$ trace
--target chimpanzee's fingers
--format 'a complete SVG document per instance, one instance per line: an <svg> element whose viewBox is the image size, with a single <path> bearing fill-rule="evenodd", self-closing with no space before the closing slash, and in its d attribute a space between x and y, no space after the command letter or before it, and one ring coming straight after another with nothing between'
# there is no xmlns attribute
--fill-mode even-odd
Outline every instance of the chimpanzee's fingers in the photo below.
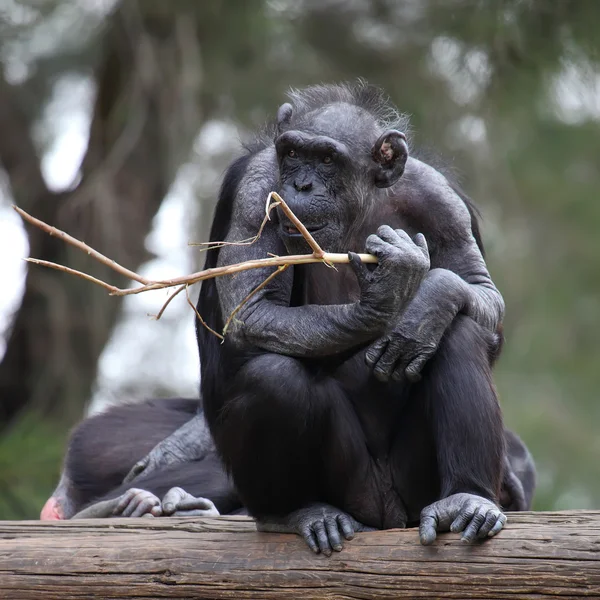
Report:
<svg viewBox="0 0 600 600"><path fill-rule="evenodd" d="M406 357L402 357L402 359L397 362L392 373L391 378L394 381L402 381L406 379L406 375L405 373L407 364Z"/></svg>
<svg viewBox="0 0 600 600"><path fill-rule="evenodd" d="M129 483L139 476L146 468L148 464L148 457L145 458L137 462L132 468L126 476L122 482L126 484Z"/></svg>
<svg viewBox="0 0 600 600"><path fill-rule="evenodd" d="M188 496L187 492L180 487L174 487L167 492L163 498L162 503L163 512L167 515L169 515L173 513L180 508L180 503Z"/></svg>
<svg viewBox="0 0 600 600"><path fill-rule="evenodd" d="M501 511L495 509L491 509L487 512L484 523L481 525L477 534L477 538L482 539L486 538L498 520Z"/></svg>
<svg viewBox="0 0 600 600"><path fill-rule="evenodd" d="M122 512L122 517L138 517L145 513L144 512L149 511L152 507L160 505L160 501L155 495L148 491L141 489L136 489L135 493L131 498L128 505Z"/></svg>
<svg viewBox="0 0 600 600"><path fill-rule="evenodd" d="M337 516L337 520L341 528L343 534L346 540L350 540L353 539L355 531L353 526L352 519L348 515L344 514L340 514Z"/></svg>
<svg viewBox="0 0 600 600"><path fill-rule="evenodd" d="M430 545L435 541L437 534L436 530L437 526L437 517L433 514L422 514L421 517L419 529L419 533L421 544L426 545Z"/></svg>
<svg viewBox="0 0 600 600"><path fill-rule="evenodd" d="M126 509L133 498L139 490L136 488L131 488L121 495L118 503L114 509L113 512L114 515L121 515L125 509Z"/></svg>
<svg viewBox="0 0 600 600"><path fill-rule="evenodd" d="M359 285L362 289L368 282L368 270L365 264L364 265L357 253L352 252L348 252L349 263L355 274L359 283Z"/></svg>
<svg viewBox="0 0 600 600"><path fill-rule="evenodd" d="M150 514L154 508L160 507L160 500L153 494L149 492L141 497L139 502L137 506L130 516L133 517L140 517L146 514Z"/></svg>
<svg viewBox="0 0 600 600"><path fill-rule="evenodd" d="M415 244L421 251L426 258L430 258L429 257L428 245L425 236L421 233L419 233L414 236L413 241Z"/></svg>
<svg viewBox="0 0 600 600"><path fill-rule="evenodd" d="M467 543L471 543L477 538L477 534L480 528L484 524L486 517L486 513L487 513L485 505L480 505L476 510L469 524L465 529L461 538L461 540Z"/></svg>
<svg viewBox="0 0 600 600"><path fill-rule="evenodd" d="M462 532L471 520L475 511L471 507L467 506L462 509L455 518L450 527L450 531L455 533Z"/></svg>
<svg viewBox="0 0 600 600"><path fill-rule="evenodd" d="M400 229L394 229L387 225L383 225L378 228L377 232L377 236L387 243L397 247L411 241L409 236L404 230Z"/></svg>
<svg viewBox="0 0 600 600"><path fill-rule="evenodd" d="M214 503L209 499L201 497L195 497L189 494L177 504L177 511L196 510L201 510L207 517L210 513L211 516L219 516L220 514Z"/></svg>
<svg viewBox="0 0 600 600"><path fill-rule="evenodd" d="M190 516L215 517L221 515L212 501L206 498L193 496L181 488L171 488L163 500L163 504L167 502L169 509L169 514L176 516Z"/></svg>
<svg viewBox="0 0 600 600"><path fill-rule="evenodd" d="M319 546L320 552L327 556L331 556L332 552L329 542L328 536L323 521L318 520L313 523L312 528L316 536Z"/></svg>
<svg viewBox="0 0 600 600"><path fill-rule="evenodd" d="M492 537L498 534L503 528L507 521L507 518L505 514L501 512L496 523L491 530L488 535L488 537Z"/></svg>
<svg viewBox="0 0 600 600"><path fill-rule="evenodd" d="M365 248L367 252L377 257L379 262L398 254L398 249L391 244L385 241L381 236L372 234L367 237L365 244ZM388 228L393 233L392 229L386 226L382 226Z"/></svg>
<svg viewBox="0 0 600 600"><path fill-rule="evenodd" d="M384 353L387 347L389 341L389 337L382 337L373 343L367 350L365 356L365 361L368 366L372 368L376 365Z"/></svg>
<svg viewBox="0 0 600 600"><path fill-rule="evenodd" d="M319 554L319 549L316 539L312 530L309 525L306 525L301 528L300 534L314 553Z"/></svg>
<svg viewBox="0 0 600 600"><path fill-rule="evenodd" d="M407 378L411 383L415 383L421 380L421 371L431 356L428 352L422 352L415 358L409 363L405 370L405 374Z"/></svg>
<svg viewBox="0 0 600 600"><path fill-rule="evenodd" d="M340 552L343 548L342 540L341 539L337 521L334 516L330 516L325 518L325 525L330 545L334 551Z"/></svg>
<svg viewBox="0 0 600 600"><path fill-rule="evenodd" d="M392 336L388 343L385 351L373 369L374 376L380 381L387 382L392 374L399 359L402 355L402 346L400 340Z"/></svg>

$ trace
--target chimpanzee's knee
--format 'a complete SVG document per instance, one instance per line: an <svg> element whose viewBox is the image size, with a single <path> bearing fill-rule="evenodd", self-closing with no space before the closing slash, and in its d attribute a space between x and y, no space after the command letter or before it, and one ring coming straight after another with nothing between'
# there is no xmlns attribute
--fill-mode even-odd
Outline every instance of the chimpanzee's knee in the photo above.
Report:
<svg viewBox="0 0 600 600"><path fill-rule="evenodd" d="M451 324L441 340L438 352L460 361L477 362L485 365L487 369L490 365L490 356L497 351L499 342L497 335L484 328L469 317L462 315L458 315Z"/></svg>

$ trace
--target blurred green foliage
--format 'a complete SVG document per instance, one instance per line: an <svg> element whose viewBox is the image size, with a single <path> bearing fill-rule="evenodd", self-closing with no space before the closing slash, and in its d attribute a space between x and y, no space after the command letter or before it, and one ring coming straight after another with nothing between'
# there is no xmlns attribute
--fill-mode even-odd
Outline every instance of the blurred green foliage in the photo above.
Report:
<svg viewBox="0 0 600 600"><path fill-rule="evenodd" d="M0 439L0 519L37 519L42 506L56 485L59 475L67 432L58 424L30 413L20 420L15 427Z"/></svg>
<svg viewBox="0 0 600 600"><path fill-rule="evenodd" d="M482 209L490 270L507 303L505 351L496 372L507 423L525 439L539 465L539 484L536 509L600 507L600 400L600 80L600 3L593 0L438 0L408 1L382 0L345 2L330 0L228 2L205 0L201 2L141 2L138 9L160 11L191 10L197 17L197 36L202 58L204 85L201 102L206 118L234 120L248 127L273 114L288 86L361 77L382 85L401 109L411 115L416 145L436 151L461 178L464 187ZM15 427L0 443L0 518L34 517L56 480L64 432L32 417ZM63 52L55 55L57 70L73 68Z"/></svg>

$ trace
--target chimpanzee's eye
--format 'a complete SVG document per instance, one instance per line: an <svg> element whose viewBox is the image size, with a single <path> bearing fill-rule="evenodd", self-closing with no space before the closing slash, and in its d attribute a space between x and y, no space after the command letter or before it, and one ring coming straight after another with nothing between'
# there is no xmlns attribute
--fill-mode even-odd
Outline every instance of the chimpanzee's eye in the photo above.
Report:
<svg viewBox="0 0 600 600"><path fill-rule="evenodd" d="M325 155L322 160L323 163L326 164L331 164L332 162L332 157L329 155Z"/></svg>
<svg viewBox="0 0 600 600"><path fill-rule="evenodd" d="M295 158L297 155L296 151L294 149L290 149L287 154L291 158Z"/></svg>

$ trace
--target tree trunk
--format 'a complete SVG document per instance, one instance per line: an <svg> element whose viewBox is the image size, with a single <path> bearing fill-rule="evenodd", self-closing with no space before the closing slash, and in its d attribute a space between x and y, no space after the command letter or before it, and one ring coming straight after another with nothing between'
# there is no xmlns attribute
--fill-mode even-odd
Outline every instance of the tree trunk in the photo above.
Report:
<svg viewBox="0 0 600 600"><path fill-rule="evenodd" d="M183 12L157 15L140 12L145 4L123 3L110 17L103 40L104 53L96 75L97 91L87 153L82 164L82 182L71 192L54 194L46 187L31 135L31 126L21 108L18 90L0 79L0 162L8 175L14 201L30 213L69 232L133 270L149 257L143 243L179 164L186 156L201 120L194 106L199 94L199 65L190 63L197 55L190 51L190 43L194 43L194 21ZM96 376L97 362L117 319L121 302L86 282L58 272L31 266L28 271L22 304L15 317L0 370L0 432L26 407L34 407L59 418L66 425L79 418ZM72 266L119 286L125 283L112 271L36 229L27 228L32 257Z"/></svg>
<svg viewBox="0 0 600 600"><path fill-rule="evenodd" d="M299 599L343 598L349 600L421 598L502 599L580 598L600 596L600 511L567 511L552 513L510 513L508 527L495 538L473 546L460 542L457 534L442 534L431 548L419 545L417 529L395 530L359 534L330 558L313 554L297 536L257 533L250 518L226 517L215 519L176 518L144 519L120 519L56 522L0 522L0 597L15 600L66 600L72 598L163 598L250 599L282 598Z"/></svg>

